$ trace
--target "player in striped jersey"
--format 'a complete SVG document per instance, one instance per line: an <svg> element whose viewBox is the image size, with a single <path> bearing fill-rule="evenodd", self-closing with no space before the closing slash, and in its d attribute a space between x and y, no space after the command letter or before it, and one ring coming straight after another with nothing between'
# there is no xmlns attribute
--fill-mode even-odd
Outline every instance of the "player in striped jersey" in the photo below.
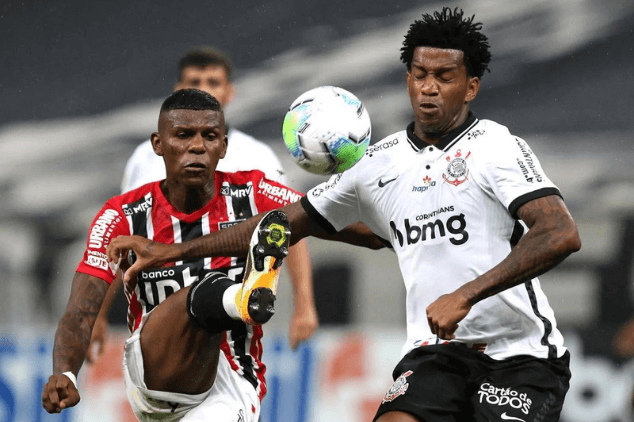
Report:
<svg viewBox="0 0 634 422"><path fill-rule="evenodd" d="M265 367L262 361L261 326L271 315L270 303L276 286L280 263L288 243L287 223L282 213L271 211L270 220L251 236L252 250L244 272L245 259L228 256L175 261L143 271L135 281L126 285L126 295L129 300L128 324L132 335L126 342L123 369L132 410L141 421L207 421L212 417L218 421L258 421L261 400L266 392ZM73 382L83 362L94 322L110 283L115 279L116 269L106 261L106 247L111 239L119 234L135 235L167 243L179 243L232 226L247 218L299 200L301 194L267 178L258 170L233 173L214 172L218 162L224 155L227 145L223 111L216 99L207 93L196 90L179 90L166 99L161 109L157 131L151 137L156 152L164 157L167 175L165 180L147 184L109 200L91 223L83 260L77 268L67 309L59 324L53 354L53 373L43 390L43 407L52 414L79 402L79 393Z"/></svg>
<svg viewBox="0 0 634 422"><path fill-rule="evenodd" d="M557 422L570 381L569 357L552 310L537 278L582 246L576 226L553 182L548 178L528 144L499 123L477 117L469 111L491 57L487 38L481 32L481 25L457 10L445 9L424 16L411 25L404 41L401 58L406 66L406 86L415 121L376 144L357 165L309 191L303 199L283 208L293 228L293 242L306 236L327 237L360 220L394 248L407 292L406 307L407 335L402 358L392 373L394 381L378 408L375 422L538 421ZM179 245L160 245L143 239L117 238L108 247L110 260L131 247L140 257L125 277L156 261L226 253L243 254L249 245L230 241L251 232L259 220L259 215L226 231L215 233Z"/></svg>
<svg viewBox="0 0 634 422"><path fill-rule="evenodd" d="M178 77L173 91L181 89L197 89L207 92L216 98L224 110L232 104L236 91L233 81L234 67L230 56L225 52L211 46L199 46L188 50L178 61ZM308 340L319 325L313 294L312 268L306 243L300 242L292 247L284 262L292 289L293 303L293 311L289 322L288 339L291 348L296 349L300 343ZM263 171L267 178L284 185L288 185L281 162L271 147L230 125L226 124L227 130L227 151L224 158L218 163L217 171L232 172L257 169ZM163 158L155 154L150 138L136 147L126 164L121 185L122 194L148 183L164 179L166 174ZM93 329L90 347L86 359L89 363L95 363L105 349L108 327L108 313L112 300L121 286L120 280L115 280L104 302L102 309Z"/></svg>

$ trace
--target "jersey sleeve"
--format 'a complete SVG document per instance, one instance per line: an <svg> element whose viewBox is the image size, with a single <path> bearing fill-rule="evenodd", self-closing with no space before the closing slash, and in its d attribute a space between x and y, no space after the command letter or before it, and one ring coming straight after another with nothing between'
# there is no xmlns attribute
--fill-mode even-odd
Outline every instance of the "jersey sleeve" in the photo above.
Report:
<svg viewBox="0 0 634 422"><path fill-rule="evenodd" d="M77 268L77 272L84 273L101 279L111 284L116 275L116 269L110 266L107 259L106 249L112 239L120 235L131 235L129 225L121 208L116 206L112 201L108 201L103 207L91 223L87 239L86 248L84 252L83 259L79 264Z"/></svg>
<svg viewBox="0 0 634 422"><path fill-rule="evenodd" d="M550 195L561 195L559 189L546 175L538 159L527 143L522 138L508 136L496 145L492 152L486 153L486 160L482 163L481 168L485 189L491 191L508 210L513 217L518 219L517 212L520 206L534 199Z"/></svg>
<svg viewBox="0 0 634 422"><path fill-rule="evenodd" d="M303 194L278 182L268 179L261 171L254 171L253 173L258 180L255 180L256 192L255 196L257 208L259 212L265 212L282 207L289 204L299 201Z"/></svg>
<svg viewBox="0 0 634 422"><path fill-rule="evenodd" d="M333 234L341 230L350 224L354 223L361 220L361 216L358 197L355 186L354 169L353 169L334 175L327 181L311 189L301 201L302 205L308 214L328 232Z"/></svg>

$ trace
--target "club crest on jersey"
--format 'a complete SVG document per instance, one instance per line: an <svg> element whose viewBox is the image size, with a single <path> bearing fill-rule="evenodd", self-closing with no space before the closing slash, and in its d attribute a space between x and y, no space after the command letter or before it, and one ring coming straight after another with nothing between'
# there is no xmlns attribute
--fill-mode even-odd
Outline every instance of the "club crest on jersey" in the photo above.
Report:
<svg viewBox="0 0 634 422"><path fill-rule="evenodd" d="M443 179L448 183L457 186L465 182L468 178L468 170L466 162L466 158L469 158L470 152L463 158L461 150L458 150L453 158L447 156L446 158L449 163L446 169L445 173L443 173Z"/></svg>
<svg viewBox="0 0 634 422"><path fill-rule="evenodd" d="M388 390L385 396L382 401L382 403L391 402L397 397L402 395L408 390L409 384L405 378L409 376L413 373L410 369L409 371L403 373L396 379Z"/></svg>

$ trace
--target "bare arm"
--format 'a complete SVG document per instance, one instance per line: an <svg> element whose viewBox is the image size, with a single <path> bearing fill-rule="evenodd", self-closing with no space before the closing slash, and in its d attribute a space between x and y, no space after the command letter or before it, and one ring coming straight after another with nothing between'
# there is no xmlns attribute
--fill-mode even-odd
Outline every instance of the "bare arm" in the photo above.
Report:
<svg viewBox="0 0 634 422"><path fill-rule="evenodd" d="M433 333L444 339L452 339L460 321L467 315L473 305L488 297L532 279L550 270L572 253L580 250L581 244L576 225L560 196L553 195L532 200L521 206L518 211L518 216L531 228L500 264L451 293L440 297L427 308L428 322Z"/></svg>
<svg viewBox="0 0 634 422"><path fill-rule="evenodd" d="M90 364L95 364L103 354L105 350L105 345L107 341L109 328L108 315L113 301L122 285L122 279L120 271L108 289L99 313L93 327L90 344L86 356L86 362Z"/></svg>
<svg viewBox="0 0 634 422"><path fill-rule="evenodd" d="M172 262L185 259L198 259L203 257L220 256L246 256L250 238L256 226L264 214L259 214L245 221L226 229L209 234L184 243L169 245L153 242L139 236L121 236L113 240L108 246L107 253L111 262L118 262L122 256L126 256L128 250L134 250L138 260L124 273L124 282L129 282L143 269L162 265L167 262ZM351 225L334 235L330 235L313 220L309 216L298 201L282 208L291 224L291 243L295 244L300 240L308 236L341 241L378 250L384 246L379 238L375 235L363 224L357 223Z"/></svg>
<svg viewBox="0 0 634 422"><path fill-rule="evenodd" d="M312 266L307 245L305 241L301 240L289 249L289 253L285 260L285 265L288 271L290 281L292 285L293 297L293 314L289 323L289 342L291 349L295 350L301 343L309 339L317 328L319 323L313 292L313 283Z"/></svg>
<svg viewBox="0 0 634 422"><path fill-rule="evenodd" d="M50 413L59 413L62 409L73 406L79 402L79 393L69 379L62 373L69 372L77 375L83 363L90 340L93 326L107 292L109 284L101 279L81 273L76 273L73 280L69 301L65 312L60 321L56 332L53 353L53 373L43 388L42 401L44 408Z"/></svg>

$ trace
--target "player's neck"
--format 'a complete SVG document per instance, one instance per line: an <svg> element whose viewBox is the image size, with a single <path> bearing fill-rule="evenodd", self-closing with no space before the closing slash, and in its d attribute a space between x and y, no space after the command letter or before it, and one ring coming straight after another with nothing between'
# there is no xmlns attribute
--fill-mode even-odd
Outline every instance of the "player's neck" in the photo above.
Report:
<svg viewBox="0 0 634 422"><path fill-rule="evenodd" d="M421 122L415 122L414 133L422 140L430 145L434 145L440 142L444 136L465 122L469 114L469 110L466 106L460 113L456 114L453 118L448 121L441 127L427 127Z"/></svg>
<svg viewBox="0 0 634 422"><path fill-rule="evenodd" d="M188 214L190 214L200 209L209 203L213 199L215 192L215 187L213 179L205 186L188 187L177 183L170 183L166 180L161 183L161 190L170 204L179 211Z"/></svg>

